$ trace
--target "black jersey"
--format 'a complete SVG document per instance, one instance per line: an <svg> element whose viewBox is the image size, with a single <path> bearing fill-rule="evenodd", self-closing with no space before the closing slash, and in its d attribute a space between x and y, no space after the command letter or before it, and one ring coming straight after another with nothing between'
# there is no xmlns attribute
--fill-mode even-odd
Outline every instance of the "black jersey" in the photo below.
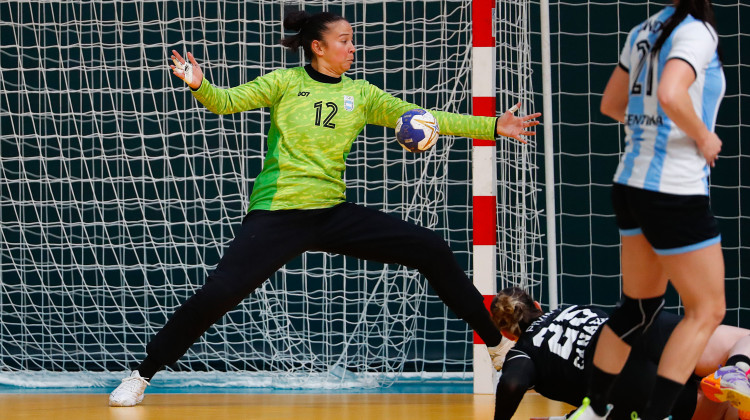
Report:
<svg viewBox="0 0 750 420"><path fill-rule="evenodd" d="M588 306L571 306L545 314L524 331L515 346L506 357L496 395L495 420L511 420L526 391L532 388L549 399L566 402L574 406L580 405L587 390L587 383L598 334L608 317L602 310ZM614 408L609 417L614 420L629 420L631 412L643 410L653 385L661 353L670 335L681 319L678 315L662 311L642 338L633 346L623 372L614 383L610 398ZM699 378L693 378L686 385L672 413L674 420L690 420L695 409Z"/></svg>
<svg viewBox="0 0 750 420"><path fill-rule="evenodd" d="M596 339L601 326L606 322L608 315L600 309L575 305L545 314L529 326L506 358L504 370L517 359L529 358L533 361L534 367L533 388L545 397L579 406L584 396L587 381L585 369L594 353Z"/></svg>

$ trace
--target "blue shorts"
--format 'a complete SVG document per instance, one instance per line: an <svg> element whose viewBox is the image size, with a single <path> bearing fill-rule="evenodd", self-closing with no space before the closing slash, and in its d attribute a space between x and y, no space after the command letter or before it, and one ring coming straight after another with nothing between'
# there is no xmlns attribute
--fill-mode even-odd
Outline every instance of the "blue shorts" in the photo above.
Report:
<svg viewBox="0 0 750 420"><path fill-rule="evenodd" d="M642 233L658 255L673 255L701 249L720 242L721 238L717 223L710 209L709 197L702 195L676 195L646 190L615 183L612 189L612 202L618 228L624 237Z"/></svg>

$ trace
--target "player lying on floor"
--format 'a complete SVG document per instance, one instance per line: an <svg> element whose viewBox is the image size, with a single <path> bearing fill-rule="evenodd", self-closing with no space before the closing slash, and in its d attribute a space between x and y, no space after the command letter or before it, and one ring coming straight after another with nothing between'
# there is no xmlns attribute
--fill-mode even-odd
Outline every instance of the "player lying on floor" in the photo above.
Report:
<svg viewBox="0 0 750 420"><path fill-rule="evenodd" d="M533 389L547 398L568 403L576 407L584 397L591 361L600 330L608 316L603 310L589 306L569 306L544 314L539 305L522 289L514 287L502 290L494 299L491 306L493 319L505 337L517 342L505 358L496 395L495 420L511 419L527 390ZM673 420L691 419L695 413L706 419L724 413L737 419L737 409L720 402L729 401L741 410L750 411L750 386L746 374L750 367L750 330L722 325L714 333L672 413ZM633 347L627 363L649 367L647 375L643 369L624 369L614 388L610 419L630 419L631 412L641 410L653 385L659 358L670 334L682 317L662 311L641 341ZM702 386L707 393L698 407L698 387L704 375ZM720 364L727 366L714 372Z"/></svg>

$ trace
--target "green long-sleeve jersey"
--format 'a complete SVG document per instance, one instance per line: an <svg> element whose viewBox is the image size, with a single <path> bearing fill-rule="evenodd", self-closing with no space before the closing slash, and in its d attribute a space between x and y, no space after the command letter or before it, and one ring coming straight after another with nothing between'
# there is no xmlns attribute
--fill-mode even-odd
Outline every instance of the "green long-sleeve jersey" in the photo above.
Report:
<svg viewBox="0 0 750 420"><path fill-rule="evenodd" d="M264 107L270 107L271 125L267 136L268 147L262 170L256 179L250 199L249 209L279 210L328 208L345 201L345 184L343 177L347 157L355 140L367 123L394 128L402 113L418 106L396 98L363 80L353 80L346 76L335 78L321 74L308 65L304 67L276 70L235 88L223 89L212 86L205 78L198 90L192 92L195 98L216 114L228 114ZM495 118L468 116L431 110L438 121L441 134L487 139L495 139Z"/></svg>

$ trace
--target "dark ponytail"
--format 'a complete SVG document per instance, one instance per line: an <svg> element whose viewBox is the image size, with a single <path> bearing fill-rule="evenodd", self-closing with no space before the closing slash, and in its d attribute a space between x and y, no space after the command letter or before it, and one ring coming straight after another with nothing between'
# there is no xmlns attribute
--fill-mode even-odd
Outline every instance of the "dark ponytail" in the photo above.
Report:
<svg viewBox="0 0 750 420"><path fill-rule="evenodd" d="M716 22L711 0L680 0L673 15L668 18L663 27L660 35L657 39L651 51L652 56L656 56L675 28L689 15L710 25L716 30ZM721 60L721 53L719 48L718 50Z"/></svg>
<svg viewBox="0 0 750 420"><path fill-rule="evenodd" d="M328 24L345 19L341 16L328 12L323 12L310 14L302 10L287 11L283 23L284 28L288 30L298 32L294 35L281 39L280 44L295 53L300 46L303 48L306 59L311 60L314 56L311 45L314 40L322 40L324 34L328 28Z"/></svg>

